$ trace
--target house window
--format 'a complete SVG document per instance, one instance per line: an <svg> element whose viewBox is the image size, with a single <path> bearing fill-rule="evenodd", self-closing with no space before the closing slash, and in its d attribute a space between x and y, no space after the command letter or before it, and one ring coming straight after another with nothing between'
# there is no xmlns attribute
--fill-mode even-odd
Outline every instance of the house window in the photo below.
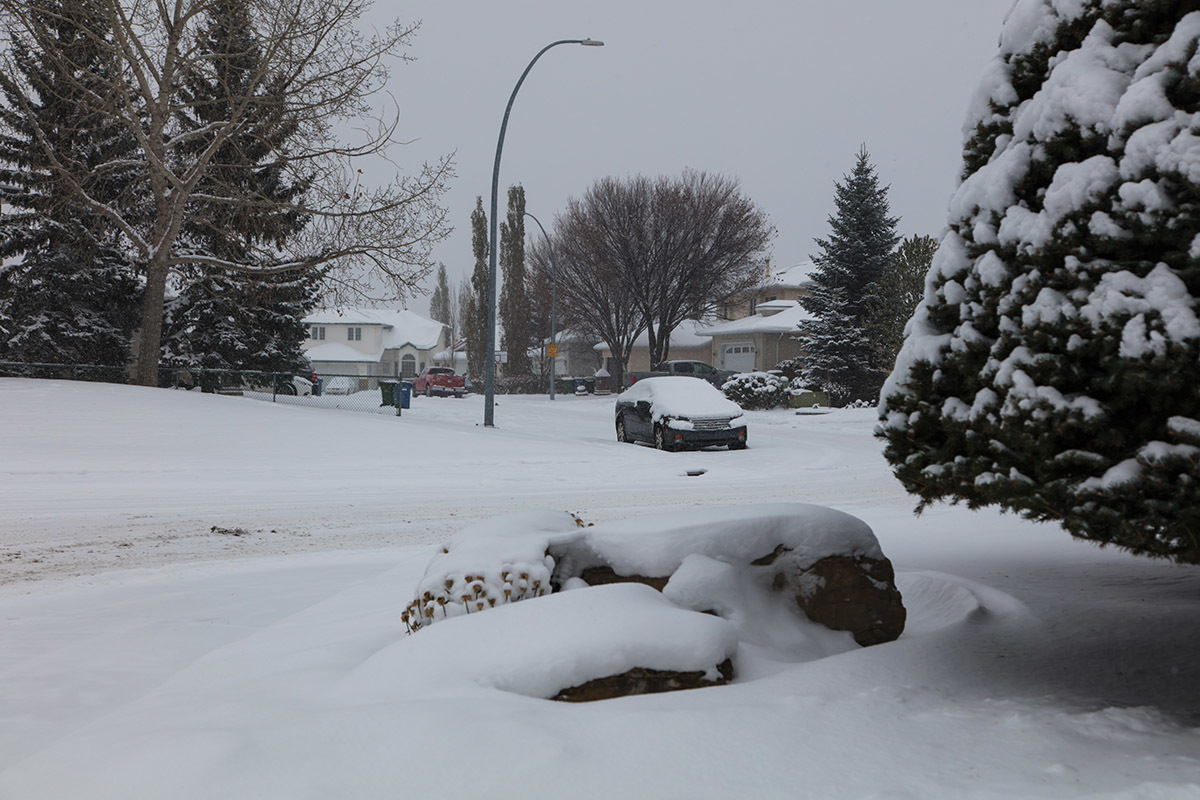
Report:
<svg viewBox="0 0 1200 800"><path fill-rule="evenodd" d="M313 340L325 340L325 326L312 326L310 330L310 338Z"/></svg>
<svg viewBox="0 0 1200 800"><path fill-rule="evenodd" d="M412 354L405 354L401 360L401 376L405 378L411 378L417 376L416 359Z"/></svg>
<svg viewBox="0 0 1200 800"><path fill-rule="evenodd" d="M347 337L348 341L360 341L362 337L362 327L349 327L347 330Z"/></svg>

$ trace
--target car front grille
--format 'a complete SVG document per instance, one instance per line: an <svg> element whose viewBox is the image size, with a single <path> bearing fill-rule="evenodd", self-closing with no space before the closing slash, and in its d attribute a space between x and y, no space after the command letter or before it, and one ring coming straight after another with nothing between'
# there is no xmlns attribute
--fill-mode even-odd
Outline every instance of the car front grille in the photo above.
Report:
<svg viewBox="0 0 1200 800"><path fill-rule="evenodd" d="M729 429L729 418L724 417L720 418L693 418L692 422L695 430L702 431L724 430Z"/></svg>

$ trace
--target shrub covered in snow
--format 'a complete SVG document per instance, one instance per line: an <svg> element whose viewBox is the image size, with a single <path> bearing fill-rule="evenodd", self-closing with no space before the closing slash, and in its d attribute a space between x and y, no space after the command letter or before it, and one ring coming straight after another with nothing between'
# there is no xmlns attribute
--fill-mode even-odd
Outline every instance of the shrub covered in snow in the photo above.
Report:
<svg viewBox="0 0 1200 800"><path fill-rule="evenodd" d="M787 403L789 395L789 381L780 375L767 372L751 372L734 375L722 385L722 390L726 396L744 409L753 410L773 408Z"/></svg>
<svg viewBox="0 0 1200 800"><path fill-rule="evenodd" d="M924 504L940 499L1001 506L1034 519L1061 521L1074 536L1200 564L1200 322L1196 315L1200 288L1200 59L1200 13L1170 0L1113 0L1105 3L1058 0L1019 0L1007 19L999 52L976 95L967 125L963 180L951 203L950 222L894 370L882 392L880 435L897 476Z"/></svg>

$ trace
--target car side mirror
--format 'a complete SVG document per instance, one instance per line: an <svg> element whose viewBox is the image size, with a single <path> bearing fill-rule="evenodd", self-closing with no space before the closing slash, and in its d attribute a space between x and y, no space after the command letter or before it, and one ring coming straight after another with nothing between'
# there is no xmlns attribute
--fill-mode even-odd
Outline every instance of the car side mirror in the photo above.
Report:
<svg viewBox="0 0 1200 800"><path fill-rule="evenodd" d="M643 400L637 402L636 406L639 411L649 411L650 407L650 402Z"/></svg>

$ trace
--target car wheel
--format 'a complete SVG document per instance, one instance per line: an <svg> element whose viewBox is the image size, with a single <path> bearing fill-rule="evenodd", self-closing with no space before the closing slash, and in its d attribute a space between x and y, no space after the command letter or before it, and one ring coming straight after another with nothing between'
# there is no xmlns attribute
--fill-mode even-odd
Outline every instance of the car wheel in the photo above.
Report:
<svg viewBox="0 0 1200 800"><path fill-rule="evenodd" d="M279 391L276 393L283 395L297 395L297 390L295 386L291 384L284 384L279 387Z"/></svg>
<svg viewBox="0 0 1200 800"><path fill-rule="evenodd" d="M632 441L628 434L623 416L617 419L616 424L616 433L617 441L621 443L632 443Z"/></svg>
<svg viewBox="0 0 1200 800"><path fill-rule="evenodd" d="M656 449L664 451L672 451L674 447L667 437L665 430L665 426L661 425L656 425L654 431L654 445Z"/></svg>
<svg viewBox="0 0 1200 800"><path fill-rule="evenodd" d="M748 443L744 440L738 440L740 441L733 442L729 444L729 450L744 450L748 448Z"/></svg>

